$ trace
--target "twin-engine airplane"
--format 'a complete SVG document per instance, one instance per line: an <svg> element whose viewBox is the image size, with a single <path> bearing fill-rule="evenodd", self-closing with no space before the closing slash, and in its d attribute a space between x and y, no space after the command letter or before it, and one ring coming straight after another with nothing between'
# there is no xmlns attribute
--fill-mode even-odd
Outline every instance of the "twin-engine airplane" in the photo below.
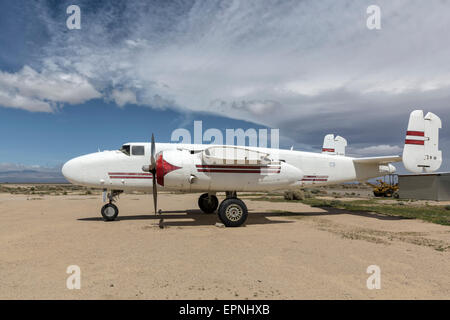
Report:
<svg viewBox="0 0 450 320"><path fill-rule="evenodd" d="M344 138L326 135L322 153L317 153L254 147L245 147L222 145L155 143L153 135L150 143L128 143L123 145L120 150L98 152L75 158L64 164L62 172L66 179L75 184L90 187L102 188L109 201L101 210L102 217L108 221L115 220L119 212L118 208L113 203L120 193L134 191L152 191L154 200L155 214L157 210L157 190L189 192L205 192L199 197L198 204L203 213L213 213L217 208L220 220L228 227L236 227L243 224L247 217L247 208L243 201L237 198L237 192L254 191L286 190L315 185L322 185L356 181L363 181L383 175L395 172L396 168L390 163L402 161L407 170L418 173L425 172L429 173L439 169L442 162L442 152L438 150L439 130L441 126L441 118L430 112L424 118L423 111L417 110L411 113L404 147L403 156L390 156L355 158L344 155L347 142ZM226 198L219 204L216 192L226 192Z"/></svg>

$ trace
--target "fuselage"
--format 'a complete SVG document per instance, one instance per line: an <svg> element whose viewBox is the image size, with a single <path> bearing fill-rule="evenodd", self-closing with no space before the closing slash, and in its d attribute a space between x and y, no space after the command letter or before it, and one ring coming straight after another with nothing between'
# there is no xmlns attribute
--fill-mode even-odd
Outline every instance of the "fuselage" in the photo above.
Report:
<svg viewBox="0 0 450 320"><path fill-rule="evenodd" d="M276 161L268 165L260 165L240 166L232 163L227 165L209 165L204 163L201 154L209 145L156 143L156 152L165 155L164 162L165 170L158 178L158 188L186 192L247 191L268 191L278 189L287 189L355 181L364 181L381 175L379 165L369 164L355 164L352 157L290 150L250 147L244 148L276 156ZM149 165L151 143L127 143L128 150L118 150L97 152L75 158L67 162L62 169L63 175L72 183L85 186L113 190L131 191L135 190L146 191L152 190L152 174L144 171L142 166Z"/></svg>

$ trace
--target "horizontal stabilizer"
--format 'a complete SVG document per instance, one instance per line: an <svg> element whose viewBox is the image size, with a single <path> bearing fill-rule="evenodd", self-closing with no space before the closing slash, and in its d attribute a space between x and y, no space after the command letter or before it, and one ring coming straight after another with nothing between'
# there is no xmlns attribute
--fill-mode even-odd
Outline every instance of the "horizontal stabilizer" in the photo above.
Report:
<svg viewBox="0 0 450 320"><path fill-rule="evenodd" d="M398 156L387 156L375 157L355 158L353 160L354 163L371 164L376 164L383 165L388 164L392 162L398 162L402 161L402 157L397 155Z"/></svg>

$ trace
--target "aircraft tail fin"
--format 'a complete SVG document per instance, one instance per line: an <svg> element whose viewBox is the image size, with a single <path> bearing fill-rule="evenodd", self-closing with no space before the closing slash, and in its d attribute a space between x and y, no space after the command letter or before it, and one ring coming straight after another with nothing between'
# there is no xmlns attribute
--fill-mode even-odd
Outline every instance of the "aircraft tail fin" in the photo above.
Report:
<svg viewBox="0 0 450 320"><path fill-rule="evenodd" d="M439 169L442 163L442 152L439 148L439 131L442 127L441 119L436 115L430 112L425 115L425 118L422 110L415 110L410 115L408 127L406 135L405 144L402 157L405 168L410 171L416 173L430 173Z"/></svg>
<svg viewBox="0 0 450 320"><path fill-rule="evenodd" d="M334 136L334 134L329 134L324 137L324 141L322 151L322 153L337 155L345 155L345 149L347 145L347 143L346 139L340 136Z"/></svg>

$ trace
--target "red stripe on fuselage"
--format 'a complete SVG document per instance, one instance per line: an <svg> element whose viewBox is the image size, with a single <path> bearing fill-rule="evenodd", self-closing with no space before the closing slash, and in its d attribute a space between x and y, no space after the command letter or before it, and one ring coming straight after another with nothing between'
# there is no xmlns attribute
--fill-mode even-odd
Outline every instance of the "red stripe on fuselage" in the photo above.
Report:
<svg viewBox="0 0 450 320"><path fill-rule="evenodd" d="M124 172L109 172L108 174L111 180L112 179L152 179L152 173L144 173Z"/></svg>
<svg viewBox="0 0 450 320"><path fill-rule="evenodd" d="M152 179L152 176L110 176L111 179Z"/></svg>
<svg viewBox="0 0 450 320"><path fill-rule="evenodd" d="M133 173L117 172L110 172L107 174L112 175L125 175L129 176L133 175L146 176L150 176L153 174L149 173Z"/></svg>
<svg viewBox="0 0 450 320"><path fill-rule="evenodd" d="M279 169L282 167L278 166L254 166L250 165L246 166L242 165L196 165L197 168L206 168L225 169L229 168L232 169Z"/></svg>
<svg viewBox="0 0 450 320"><path fill-rule="evenodd" d="M305 175L304 178L328 178L328 176L324 175L320 176L312 175Z"/></svg>
<svg viewBox="0 0 450 320"><path fill-rule="evenodd" d="M261 170L257 169L249 170L244 170L222 169L204 168L206 169L198 168L198 172L202 172L219 173L280 173L280 170L275 170L265 169Z"/></svg>

